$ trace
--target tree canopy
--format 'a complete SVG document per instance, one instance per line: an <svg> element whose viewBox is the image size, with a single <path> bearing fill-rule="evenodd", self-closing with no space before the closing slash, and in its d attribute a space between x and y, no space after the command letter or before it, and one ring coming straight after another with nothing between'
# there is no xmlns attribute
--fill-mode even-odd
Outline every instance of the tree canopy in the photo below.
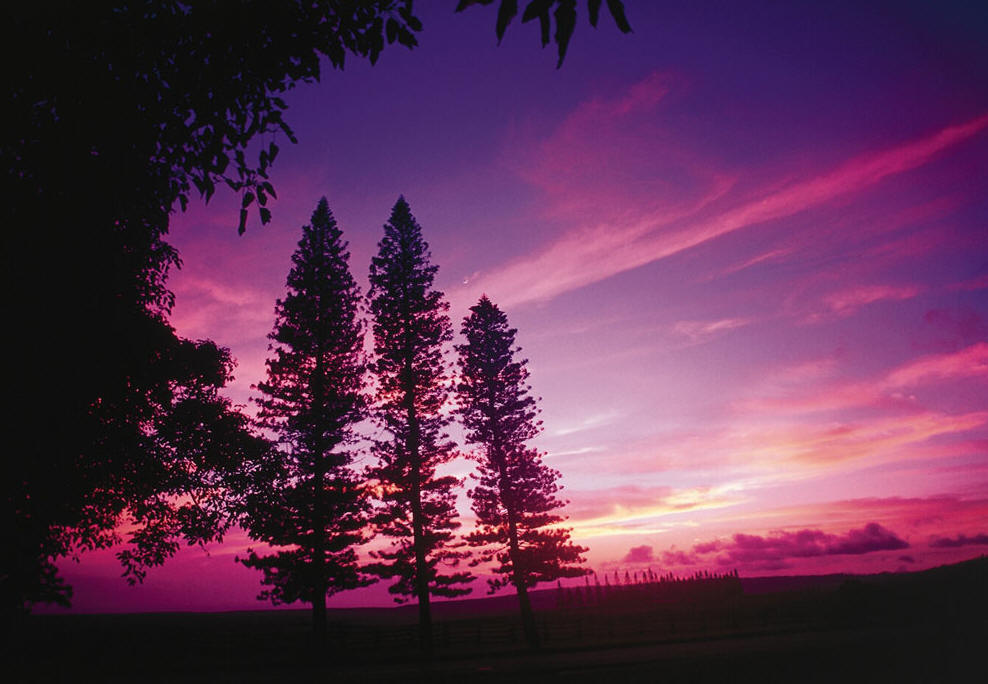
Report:
<svg viewBox="0 0 988 684"><path fill-rule="evenodd" d="M430 263L431 254L407 202L400 196L393 209L370 269L370 307L373 319L375 361L373 367L377 382L376 420L389 437L375 441L373 451L380 463L368 471L384 504L376 519L380 532L394 540L391 549L376 552L380 560L373 568L382 576L396 580L388 589L400 601L410 596L418 599L423 646L427 653L431 648L430 596L454 597L470 592L463 585L474 579L469 572L452 570L466 554L457 548L454 533L459 526L455 508L455 491L462 483L454 477L437 473L439 467L456 457L455 447L444 430L452 419L440 412L451 392L443 352L452 337L447 304L441 292L431 288L438 267Z"/></svg>
<svg viewBox="0 0 988 684"><path fill-rule="evenodd" d="M539 641L527 590L539 583L587 574L582 555L587 549L571 542L569 530L558 526L564 519L557 511L565 504L557 497L559 472L545 465L539 452L526 444L541 431L536 400L529 393L527 362L516 358L515 329L509 328L506 315L484 295L463 321L462 334L467 342L456 347L459 354L458 413L467 432L466 441L476 446L474 456L478 463L477 485L468 492L478 527L465 537L470 545L483 550L474 563L494 561L494 577L488 580L491 593L510 584L516 588L528 643L535 648Z"/></svg>
<svg viewBox="0 0 988 684"><path fill-rule="evenodd" d="M522 13L522 23L538 19L542 47L548 46L550 40L556 44L558 55L557 68L562 67L577 21L577 0L529 0ZM517 0L499 0L496 27L497 40L500 42L513 19L517 16L519 9ZM632 32L621 0L607 0L607 8L620 31L624 33ZM591 26L597 27L603 0L587 0L588 20ZM495 0L460 0L455 11L460 12L473 5L491 5ZM551 31L554 23L556 31Z"/></svg>
<svg viewBox="0 0 988 684"><path fill-rule="evenodd" d="M163 474L162 451L147 448L149 426L175 408L174 393L198 376L217 390L230 376L229 355L215 344L183 341L166 322L174 299L166 284L168 272L181 261L166 239L170 214L197 193L208 200L219 186L239 193L242 208L238 228L243 233L252 209L263 224L271 219L267 201L276 194L268 173L279 151L273 136L296 139L285 119L284 94L297 84L319 80L323 60L341 69L348 55L374 62L389 43L414 47L422 25L408 0L330 0L228 3L219 1L123 0L113 3L23 3L3 9L7 34L0 47L4 69L6 126L0 136L5 199L0 208L6 235L2 263L13 333L5 337L5 357L20 370L4 401L9 423L18 426L3 466L0 531L12 542L0 555L0 592L4 610L19 614L25 602L68 597L53 562L77 549L109 544L125 510L141 516L162 506L148 504L179 486ZM136 566L166 558L174 547L174 526L134 537L139 546L121 558ZM228 425L242 421L212 399L215 420ZM188 349L197 349L197 371L172 362ZM560 37L571 33L566 0L559 0ZM589 0L591 18L601 3Z"/></svg>
<svg viewBox="0 0 988 684"><path fill-rule="evenodd" d="M243 521L251 537L274 547L274 553L262 554L249 550L249 556L240 562L263 571L263 584L269 587L261 596L277 604L300 600L312 603L314 631L320 638L326 634L326 596L371 583L360 571L355 547L364 541L369 505L365 488L352 468L355 425L364 419L368 402L364 392L363 329L359 318L361 295L348 267L349 253L325 197L319 202L293 256L285 298L278 301L266 381L258 383L259 425L274 433L281 448L250 465Z"/></svg>

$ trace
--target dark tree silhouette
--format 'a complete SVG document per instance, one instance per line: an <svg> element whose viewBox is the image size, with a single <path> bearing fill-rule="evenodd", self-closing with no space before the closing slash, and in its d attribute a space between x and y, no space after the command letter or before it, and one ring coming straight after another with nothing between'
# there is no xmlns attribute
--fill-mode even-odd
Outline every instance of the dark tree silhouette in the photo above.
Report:
<svg viewBox="0 0 988 684"><path fill-rule="evenodd" d="M424 654L432 654L431 595L454 597L471 591L463 585L474 579L468 571L444 573L442 566L456 567L466 555L454 540L456 522L455 491L462 483L454 477L437 475L437 467L455 458L454 445L443 431L451 419L440 412L451 392L442 347L453 338L443 294L431 288L438 267L430 264L430 251L404 197L398 198L370 268L370 307L372 311L377 385L377 422L391 437L374 443L373 450L380 462L367 473L376 481L384 506L376 518L381 533L393 538L392 549L376 552L380 562L373 566L379 575L397 580L389 589L400 603L406 596L418 599L421 643Z"/></svg>
<svg viewBox="0 0 988 684"><path fill-rule="evenodd" d="M278 96L298 82L318 79L321 56L340 68L347 52L374 60L387 41L412 45L419 25L407 2L284 2L273 11L269 3L180 2L159 0L108 3L37 3L6 7L2 15L8 33L2 45L6 124L0 137L5 199L0 205L5 237L2 260L8 320L16 322L17 332L6 336L6 360L27 372L6 374L15 380L5 397L4 416L19 428L10 437L0 476L0 534L0 596L5 614L18 615L30 601L68 600L67 588L58 578L54 561L76 549L110 545L125 509L141 517L166 508L159 500L178 485L146 444L148 427L171 409L170 394L188 380L188 369L173 361L186 349L200 347L198 373L221 383L229 375L228 357L214 345L186 343L166 324L173 297L165 285L168 270L179 263L177 252L165 242L170 212L195 190L208 198L219 184L241 193L244 208L259 208L261 221L267 220L268 168L278 147L266 144L256 160L248 159L247 145L265 131L293 136L281 117L286 103ZM140 536L125 562L165 558L175 545L161 525Z"/></svg>
<svg viewBox="0 0 988 684"><path fill-rule="evenodd" d="M267 380L258 384L259 424L276 434L281 448L256 463L245 504L244 524L251 537L274 547L276 552L262 555L250 550L242 564L261 570L266 590L260 595L276 604L300 601L312 603L313 630L320 644L326 637L326 596L371 583L360 571L355 546L364 542L369 504L365 490L351 468L355 425L365 417L367 402L364 390L363 328L358 318L362 296L348 269L349 252L324 197L319 202L293 256L285 298L277 301L271 358L267 362Z"/></svg>
<svg viewBox="0 0 988 684"><path fill-rule="evenodd" d="M85 549L106 548L122 540L118 529L124 522L131 526L128 546L117 554L131 583L142 581L149 567L160 565L178 550L182 538L191 545L221 540L232 521L228 493L242 462L266 451L266 441L250 433L248 420L217 392L229 380L233 364L227 351L208 341L193 342L176 338L172 329L157 316L125 318L129 326L117 332L127 340L152 344L156 353L148 359L146 346L124 351L115 368L130 374L140 391L112 385L105 378L93 378L97 394L85 411L57 413L63 422L43 426L41 416L20 410L26 421L19 429L37 429L28 448L3 462L4 529L2 589L8 618L16 620L31 603L48 602L70 605L71 588L58 577L54 559ZM88 448L71 459L69 447L83 443ZM67 351L66 355L80 363L103 361L102 357L82 359ZM104 365L91 369L80 368L78 372L95 375ZM77 388L66 389L70 398Z"/></svg>
<svg viewBox="0 0 988 684"><path fill-rule="evenodd" d="M478 528L466 537L469 544L485 550L474 563L497 561L493 571L499 576L489 580L490 594L512 583L517 591L526 639L533 648L540 643L527 590L539 583L587 574L589 570L580 566L585 548L570 542L570 531L557 525L565 519L554 512L565 504L557 497L559 472L545 465L539 452L525 444L541 431L536 400L529 394L527 361L516 359L515 330L508 327L506 315L484 295L464 320L461 332L467 343L455 346L459 354L458 413L467 432L466 442L477 445L478 483L469 493Z"/></svg>
<svg viewBox="0 0 988 684"><path fill-rule="evenodd" d="M180 340L174 347L154 398L143 407L145 421L138 432L140 440L132 446L124 476L132 479L128 484L118 483L117 495L130 488L128 500L118 499L117 506L126 506L124 515L105 522L104 533L114 540L117 536L111 527L125 521L136 527L128 534L130 544L116 555L124 567L124 576L131 585L143 581L149 568L160 565L178 550L180 538L192 546L220 540L236 519L236 509L230 504L239 496L239 478L244 464L270 451L270 443L250 431L249 419L217 392L230 379L233 366L228 350L218 348L211 342ZM114 420L114 407L107 407L106 421ZM111 505L101 511L105 514L117 510Z"/></svg>
<svg viewBox="0 0 988 684"><path fill-rule="evenodd" d="M577 20L577 0L528 0L522 15L522 23L539 19L541 43L544 48L550 41L550 33L555 19L555 31L552 35L552 41L556 44L558 53L557 69L562 66ZM499 0L496 31L499 44L508 26L517 14L519 9L517 0ZM623 2L619 0L607 0L608 10L620 31L629 34L632 30L626 17ZM587 5L589 22L595 29L598 24L602 0L587 0ZM457 13L473 5L491 5L495 0L460 0L456 8Z"/></svg>
<svg viewBox="0 0 988 684"><path fill-rule="evenodd" d="M109 545L124 509L149 510L147 491L168 491L173 484L153 480L162 469L149 466L143 443L147 417L169 404L157 400L185 381L170 359L187 346L166 323L174 299L165 284L169 269L180 264L177 252L165 241L171 211L197 192L208 201L217 187L228 187L241 196L240 231L254 209L263 224L271 218L266 201L275 194L267 173L279 150L269 139L249 157L248 146L264 133L295 139L283 116L287 105L280 96L299 83L319 80L322 60L342 69L347 54L375 61L387 43L414 47L421 22L412 14L411 0L331 0L260 2L122 0L112 3L23 3L4 7L5 39L1 43L6 122L0 134L0 160L6 196L0 208L5 237L1 260L8 319L17 331L4 337L11 384L4 397L4 416L19 429L8 435L9 454L0 469L0 581L0 610L17 616L30 601L68 600L68 587L58 578L54 562L75 549ZM146 534L129 558L161 558L170 552L166 534ZM215 355L202 369L225 367L227 359L214 344Z"/></svg>

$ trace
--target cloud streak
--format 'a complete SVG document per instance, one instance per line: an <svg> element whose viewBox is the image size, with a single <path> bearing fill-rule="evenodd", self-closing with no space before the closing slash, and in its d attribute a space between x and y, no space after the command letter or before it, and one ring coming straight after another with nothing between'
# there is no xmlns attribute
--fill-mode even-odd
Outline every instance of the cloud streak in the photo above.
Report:
<svg viewBox="0 0 988 684"><path fill-rule="evenodd" d="M740 500L729 488L711 487L697 487L682 489L667 487L641 487L634 484L597 490L570 491L571 502L568 511L575 536L582 538L614 534L639 533L665 530L669 524L661 520L665 516L722 508L736 505Z"/></svg>
<svg viewBox="0 0 988 684"><path fill-rule="evenodd" d="M535 253L522 257L482 276L468 284L466 291L453 293L453 299L469 301L484 291L506 306L549 300L561 294L678 253L740 229L794 215L837 198L871 187L884 179L924 165L940 153L982 132L988 125L988 114L957 125L949 126L920 139L851 159L828 173L767 190L718 211L707 211L714 203L719 204L734 183L721 174L706 174L711 187L693 207L662 207L634 215L615 211L611 217L574 229ZM590 144L602 122L614 126L633 113L655 107L668 87L653 78L632 88L629 95L610 105L598 103L578 110L559 128L549 157L555 160L571 159L567 167L587 168L580 151L599 150L599 143ZM556 166L529 170L529 179L541 187L555 189L556 196L564 186L570 194L581 195L587 191L585 182L558 183ZM557 196L552 199L558 204L567 200Z"/></svg>

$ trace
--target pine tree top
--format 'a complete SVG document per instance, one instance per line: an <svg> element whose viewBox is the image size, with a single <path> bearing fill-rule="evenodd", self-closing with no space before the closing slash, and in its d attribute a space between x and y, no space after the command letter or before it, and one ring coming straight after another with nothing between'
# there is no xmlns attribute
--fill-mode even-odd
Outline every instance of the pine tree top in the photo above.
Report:
<svg viewBox="0 0 988 684"><path fill-rule="evenodd" d="M422 236L421 228L414 217L406 200L401 195L393 207L389 220L384 226L384 236L378 245L378 254L372 258L370 271L371 289L369 294L373 300L398 297L408 300L429 300L430 305L434 304L433 299L441 299L436 292L429 292L439 267L432 264L429 246Z"/></svg>
<svg viewBox="0 0 988 684"><path fill-rule="evenodd" d="M342 430L331 442L348 441L350 431L342 427L359 419L366 404L363 375L365 366L362 350L363 328L359 316L362 302L359 289L349 270L347 245L324 196L319 200L308 225L304 225L286 282L286 296L276 302L274 327L270 335L273 355L267 361L267 379L255 386L265 397L256 400L261 408L259 417L264 425L286 435L290 424L301 433ZM331 404L337 414L329 427L322 415ZM301 439L297 433L292 439Z"/></svg>

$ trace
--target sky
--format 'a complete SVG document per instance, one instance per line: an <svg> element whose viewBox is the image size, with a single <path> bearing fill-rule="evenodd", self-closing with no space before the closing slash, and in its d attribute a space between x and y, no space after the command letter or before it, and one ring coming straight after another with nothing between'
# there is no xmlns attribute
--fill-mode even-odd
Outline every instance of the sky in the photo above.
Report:
<svg viewBox="0 0 988 684"><path fill-rule="evenodd" d="M230 348L239 365L227 395L250 412L251 385L262 379L275 300L283 294L292 252L319 198L325 195L350 244L352 270L366 292L368 266L394 202L404 194L428 241L455 329L484 292L510 317L541 403L544 430L535 443L561 475L572 534L598 572L650 569L678 574L737 569L742 576L919 570L988 552L988 49L988 11L971 3L654 2L626 1L632 35L621 35L605 11L595 31L581 14L565 63L557 71L553 48L540 49L537 25L514 23L497 47L491 7L453 14L453 3L421 2L419 48L387 48L373 67L358 60L288 94L288 116L300 144L268 135L283 148L270 175L278 193L272 224L237 235L237 199L220 195L173 218L170 236L184 264L168 281L177 296L171 322L182 336L214 339ZM62 563L79 611L261 609L259 574L232 562L251 542L236 529L223 544L183 551L138 587L125 586L110 549ZM333 597L329 606L391 605L382 585ZM467 477L472 464L461 459L452 472ZM465 527L470 525L469 502L460 497Z"/></svg>

